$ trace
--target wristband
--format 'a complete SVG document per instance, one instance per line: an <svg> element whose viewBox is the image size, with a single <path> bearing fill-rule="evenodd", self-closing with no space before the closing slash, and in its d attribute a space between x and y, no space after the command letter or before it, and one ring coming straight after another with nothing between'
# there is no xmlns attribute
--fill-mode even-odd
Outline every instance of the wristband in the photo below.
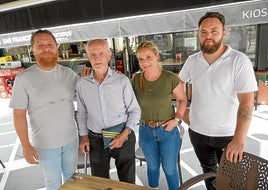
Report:
<svg viewBox="0 0 268 190"><path fill-rule="evenodd" d="M176 116L180 119L183 117L180 113L176 112Z"/></svg>

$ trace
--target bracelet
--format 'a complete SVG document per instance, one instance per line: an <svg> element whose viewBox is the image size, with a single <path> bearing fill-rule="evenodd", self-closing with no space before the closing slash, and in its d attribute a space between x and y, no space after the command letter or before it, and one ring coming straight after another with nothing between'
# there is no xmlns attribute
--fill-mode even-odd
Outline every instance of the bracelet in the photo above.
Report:
<svg viewBox="0 0 268 190"><path fill-rule="evenodd" d="M176 120L178 123L178 125L182 123L182 120L176 116L175 115L174 120Z"/></svg>
<svg viewBox="0 0 268 190"><path fill-rule="evenodd" d="M176 112L176 116L180 119L183 117L179 112Z"/></svg>

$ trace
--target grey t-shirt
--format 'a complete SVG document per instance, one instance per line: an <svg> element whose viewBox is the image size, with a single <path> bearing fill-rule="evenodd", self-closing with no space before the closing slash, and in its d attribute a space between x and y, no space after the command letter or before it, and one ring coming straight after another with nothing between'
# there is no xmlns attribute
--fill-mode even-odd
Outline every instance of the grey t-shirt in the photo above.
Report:
<svg viewBox="0 0 268 190"><path fill-rule="evenodd" d="M78 76L69 68L57 64L57 66L52 70L48 71L42 70L36 65L34 65L22 72L16 77L13 89L13 95L12 95L9 107L16 109L27 109L29 114L33 145L39 148L46 149L57 148L65 145L77 138L77 129L74 118L74 106L73 102L75 95L75 88Z"/></svg>

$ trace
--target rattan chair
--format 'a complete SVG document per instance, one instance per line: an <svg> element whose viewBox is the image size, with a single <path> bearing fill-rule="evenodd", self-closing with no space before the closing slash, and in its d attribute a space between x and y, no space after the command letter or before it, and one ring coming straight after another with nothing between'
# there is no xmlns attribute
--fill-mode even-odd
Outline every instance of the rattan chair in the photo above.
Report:
<svg viewBox="0 0 268 190"><path fill-rule="evenodd" d="M255 155L245 152L243 153L243 157L242 161L235 164L228 161L225 156L225 150L221 159L220 166L217 173L205 173L194 177L188 180L179 187L178 190L185 190L189 188L197 183L201 181L215 176L217 180L216 187L217 190L268 190L268 161Z"/></svg>
<svg viewBox="0 0 268 190"><path fill-rule="evenodd" d="M142 166L142 162L144 161L145 162L146 160L144 155L142 151L142 148L139 146L135 152L135 158L139 160L140 162L140 166ZM177 161L179 173L180 183L182 183L182 176L180 162L180 150L178 153L178 159ZM180 149L182 144L182 139L185 131L183 126L181 125L177 126L179 127L180 133Z"/></svg>

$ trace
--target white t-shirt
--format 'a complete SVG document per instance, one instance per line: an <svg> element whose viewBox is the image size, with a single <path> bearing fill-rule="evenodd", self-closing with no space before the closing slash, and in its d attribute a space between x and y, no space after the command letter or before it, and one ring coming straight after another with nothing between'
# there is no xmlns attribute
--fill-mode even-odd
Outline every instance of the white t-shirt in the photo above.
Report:
<svg viewBox="0 0 268 190"><path fill-rule="evenodd" d="M48 71L42 70L36 65L31 66L22 72L16 77L13 89L13 94L9 106L14 109L27 109L30 119L30 124L32 131L32 137L33 145L39 148L46 149L58 148L59 147L64 146L74 140L78 136L76 124L74 118L74 106L73 102L75 95L75 88L78 76L69 68L57 64L57 66L52 70Z"/></svg>
<svg viewBox="0 0 268 190"><path fill-rule="evenodd" d="M239 101L238 103L237 93L243 93L257 91L258 88L254 73L252 64L246 55L233 49L229 46L221 57L216 60L213 64L209 65L203 56L202 52L197 53L189 57L183 67L179 75L181 79L186 82L191 80L192 84L192 100L190 110L190 128L198 133L209 136L233 136L236 126L237 112Z"/></svg>

